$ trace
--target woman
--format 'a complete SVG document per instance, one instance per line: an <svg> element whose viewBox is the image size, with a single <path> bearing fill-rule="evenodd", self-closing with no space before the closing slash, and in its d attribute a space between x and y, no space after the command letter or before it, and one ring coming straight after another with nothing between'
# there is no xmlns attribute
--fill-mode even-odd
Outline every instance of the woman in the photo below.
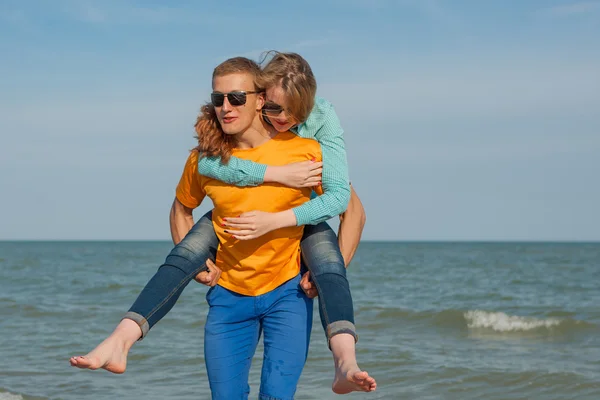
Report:
<svg viewBox="0 0 600 400"><path fill-rule="evenodd" d="M348 187L342 132L332 107L326 101L318 99L317 104L313 107L317 84L308 65L299 55L277 53L264 69L262 76L267 85L264 115L277 131L285 131L297 124L298 135L318 137L323 148L324 161L323 178L324 195L291 209L270 213L257 211L244 213L238 218L231 216L222 222L236 239L245 240L254 239L275 229L318 222L343 211L345 187ZM184 240L171 252L166 261L149 283L115 332L86 358L71 359L75 366L96 368L103 367L114 372L124 372L127 351L133 342L143 335L167 313L191 278L204 269L207 261L213 255L218 244L208 213L192 228L191 209L175 201L172 213L172 229L174 241L178 242L189 231ZM357 367L354 347L356 338L353 320L352 300L345 274L345 265L334 233L326 223L313 226L307 224L302 242L303 257L319 292L321 317L334 357L336 372L333 389L336 393L346 393L356 390L370 391L376 389L375 381ZM209 157L202 157L198 166L200 174L238 185L261 183L252 175L252 171L264 171L264 181L280 181L289 166L264 166L232 156L227 163L221 163L218 147L203 146L203 153ZM347 264L350 260L360 237L359 231L350 241L344 252ZM200 143L206 136L205 131L213 127L202 118L197 126ZM229 100L232 104L241 101L234 96ZM215 106L224 98L212 99ZM165 293L160 299L158 293ZM349 235L339 235L341 239Z"/></svg>

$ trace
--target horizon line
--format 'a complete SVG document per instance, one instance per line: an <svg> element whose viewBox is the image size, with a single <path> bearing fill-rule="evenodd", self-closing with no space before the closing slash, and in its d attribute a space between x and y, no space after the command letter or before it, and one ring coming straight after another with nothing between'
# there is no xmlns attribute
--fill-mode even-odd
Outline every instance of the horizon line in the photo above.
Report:
<svg viewBox="0 0 600 400"><path fill-rule="evenodd" d="M600 240L580 240L558 239L366 239L359 242L362 243L483 243L521 243L525 244L529 243L533 244L538 243L575 244L600 244ZM156 242L172 242L168 239L0 239L0 243L17 243L21 242L40 243L52 243L79 242L83 243L98 242L121 242L125 243Z"/></svg>

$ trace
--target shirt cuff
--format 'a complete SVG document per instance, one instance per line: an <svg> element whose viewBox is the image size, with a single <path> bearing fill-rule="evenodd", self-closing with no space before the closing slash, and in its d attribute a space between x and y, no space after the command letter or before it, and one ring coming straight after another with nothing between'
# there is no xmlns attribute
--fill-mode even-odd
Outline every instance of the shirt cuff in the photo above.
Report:
<svg viewBox="0 0 600 400"><path fill-rule="evenodd" d="M324 216L320 218L315 219L313 216L315 210L307 206L308 202L296 207L292 209L296 218L296 222L297 220L296 226L315 225L321 222L326 221L332 217Z"/></svg>

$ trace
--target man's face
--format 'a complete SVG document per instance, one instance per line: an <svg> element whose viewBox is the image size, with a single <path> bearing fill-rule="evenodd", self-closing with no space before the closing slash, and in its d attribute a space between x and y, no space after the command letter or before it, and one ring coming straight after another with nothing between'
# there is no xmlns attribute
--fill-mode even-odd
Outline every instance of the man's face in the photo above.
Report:
<svg viewBox="0 0 600 400"><path fill-rule="evenodd" d="M263 94L251 93L246 94L245 104L239 105L232 105L231 103L239 103L238 99L243 98L239 93L230 94L233 92L256 92L252 75L248 73L235 73L227 75L215 77L213 81L213 93L219 93L228 94L225 98L222 105L215 107L216 114L223 130L226 134L235 135L243 132L250 127L260 111L264 103Z"/></svg>

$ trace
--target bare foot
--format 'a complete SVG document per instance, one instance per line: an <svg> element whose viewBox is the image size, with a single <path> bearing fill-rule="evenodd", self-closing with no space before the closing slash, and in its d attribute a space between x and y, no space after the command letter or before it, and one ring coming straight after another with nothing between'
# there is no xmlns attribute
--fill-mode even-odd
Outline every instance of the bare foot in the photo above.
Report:
<svg viewBox="0 0 600 400"><path fill-rule="evenodd" d="M127 359L128 352L133 344L140 338L142 333L137 323L130 319L123 319L110 336L107 338L91 352L84 356L76 356L70 358L70 365L78 368L95 370L101 368L113 373L120 374L124 373L126 369Z"/></svg>
<svg viewBox="0 0 600 400"><path fill-rule="evenodd" d="M116 338L110 336L99 345L91 352L84 356L76 356L70 358L70 364L75 367L94 370L101 368L113 373L120 374L125 373L126 367L128 350L126 350L124 343Z"/></svg>
<svg viewBox="0 0 600 400"><path fill-rule="evenodd" d="M346 364L343 363L336 368L336 374L332 386L333 392L337 394L346 394L355 391L370 392L376 390L377 385L375 379L369 375L366 371L361 371L356 363Z"/></svg>

